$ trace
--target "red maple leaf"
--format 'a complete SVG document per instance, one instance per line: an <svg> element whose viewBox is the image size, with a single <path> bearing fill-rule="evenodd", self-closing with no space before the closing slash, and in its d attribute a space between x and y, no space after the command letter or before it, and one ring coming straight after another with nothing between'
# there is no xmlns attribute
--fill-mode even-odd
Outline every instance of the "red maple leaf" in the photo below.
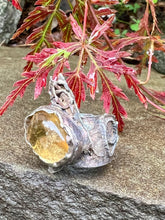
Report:
<svg viewBox="0 0 165 220"><path fill-rule="evenodd" d="M16 32L13 36L12 39L14 39L20 35L26 28L27 30L35 24L42 21L43 20L50 14L53 12L54 6L49 6L45 7L41 6L37 6L33 11L29 13L29 16L25 19L23 24L21 26Z"/></svg>
<svg viewBox="0 0 165 220"><path fill-rule="evenodd" d="M90 36L89 41L90 43L101 37L102 35L106 33L106 32L111 26L114 19L115 15L112 16L105 22L101 25L99 24L96 25Z"/></svg>
<svg viewBox="0 0 165 220"><path fill-rule="evenodd" d="M79 26L77 22L71 14L70 17L70 21L72 28L72 29L79 40L82 38L83 34L81 27Z"/></svg>
<svg viewBox="0 0 165 220"><path fill-rule="evenodd" d="M156 91L151 89L147 89L147 88L141 85L141 87L140 88L144 91L151 97L159 102L161 105L165 105L165 91Z"/></svg>
<svg viewBox="0 0 165 220"><path fill-rule="evenodd" d="M128 86L128 88L132 88L132 86L134 90L136 95L137 95L139 99L145 106L147 105L147 101L145 96L144 95L141 91L139 87L138 88L139 82L136 77L130 74L126 73L124 73L125 78Z"/></svg>
<svg viewBox="0 0 165 220"><path fill-rule="evenodd" d="M117 4L120 2L117 0L91 0L92 5L93 4L102 5L108 5Z"/></svg>
<svg viewBox="0 0 165 220"><path fill-rule="evenodd" d="M53 48L44 48L40 53L36 53L31 55L32 54L28 54L24 59L26 59L28 61L34 62L36 64L40 64L41 67L41 63L51 56L52 55L58 52L57 51L57 50Z"/></svg>
<svg viewBox="0 0 165 220"><path fill-rule="evenodd" d="M122 107L117 98L117 96L123 99L128 101L128 99L126 95L121 91L121 89L116 86L106 77L104 73L101 73L100 75L101 77L103 90L102 93L101 100L103 100L104 104L104 108L106 113L109 113L111 103L112 101L113 109L113 113L118 121L118 127L119 131L122 131L123 129L124 124L123 120L121 116L122 115L125 117L127 117L127 114L124 108Z"/></svg>
<svg viewBox="0 0 165 220"><path fill-rule="evenodd" d="M52 68L53 67L48 67L50 68L43 68L39 71L38 76L36 82L34 94L34 99L37 99L40 94L41 94L43 86L44 87L46 87L47 83L47 76L50 71Z"/></svg>
<svg viewBox="0 0 165 220"><path fill-rule="evenodd" d="M7 96L6 101L0 109L0 115L1 115L5 112L8 107L13 105L14 102L18 95L20 95L21 99L23 96L26 88L32 81L33 83L33 81L35 77L35 71L30 71L32 72L24 72L24 74L21 74L27 78L23 79L22 79L16 82L13 86L18 88L15 89Z"/></svg>
<svg viewBox="0 0 165 220"><path fill-rule="evenodd" d="M21 11L22 11L22 9L18 0L9 0L7 1L12 1L13 6L17 9Z"/></svg>
<svg viewBox="0 0 165 220"><path fill-rule="evenodd" d="M27 37L25 44L29 44L33 42L36 42L32 45L34 46L31 46L32 50L34 47L34 50L36 46L39 39L43 36L45 27L46 26L45 24L39 27L34 29L31 34ZM44 42L48 48L54 47L53 46L53 38L51 32L51 27L49 27L45 35L45 39Z"/></svg>
<svg viewBox="0 0 165 220"><path fill-rule="evenodd" d="M85 74L81 71L77 72L77 70L75 70L71 72L64 73L65 76L67 76L67 82L75 97L75 98L78 108L80 108L81 102L81 101L85 101L86 97L84 85L84 83L88 83L86 84L91 85L91 82Z"/></svg>
<svg viewBox="0 0 165 220"><path fill-rule="evenodd" d="M61 29L62 33L62 37L64 42L70 42L71 40L72 26L71 28L70 20L64 11L60 10L58 12L57 10L56 17L56 18Z"/></svg>
<svg viewBox="0 0 165 220"><path fill-rule="evenodd" d="M106 16L111 15L116 13L117 12L113 9L112 9L105 7L101 7L97 10L95 10L96 15L102 17L102 16Z"/></svg>
<svg viewBox="0 0 165 220"><path fill-rule="evenodd" d="M49 5L54 3L54 0L48 0L50 1L46 0L37 0L35 3L35 5L41 5L46 6L49 2Z"/></svg>
<svg viewBox="0 0 165 220"><path fill-rule="evenodd" d="M68 60L63 59L63 61L59 62L56 67L53 74L53 79L57 79L55 78L60 74L58 73L63 73L64 68L65 66L68 70L72 70L70 69L70 65L68 61Z"/></svg>

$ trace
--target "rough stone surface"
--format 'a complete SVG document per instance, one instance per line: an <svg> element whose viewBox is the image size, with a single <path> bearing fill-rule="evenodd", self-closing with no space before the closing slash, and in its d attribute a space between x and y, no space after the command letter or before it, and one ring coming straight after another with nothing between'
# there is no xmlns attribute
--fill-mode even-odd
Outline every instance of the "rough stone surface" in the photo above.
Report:
<svg viewBox="0 0 165 220"><path fill-rule="evenodd" d="M86 220L90 219L97 220L103 219L107 220L122 219L140 219L149 220L164 219L165 215L164 207L151 205L146 204L140 201L136 202L132 199L120 196L116 194L97 191L90 187L79 184L75 181L70 181L64 174L53 177L36 172L24 170L22 172L18 169L8 165L0 163L0 177L1 181L0 196L1 194L0 200L1 204L0 209L0 214L2 219L22 220L24 219L28 220L35 219L39 220L48 219L66 220L71 219L78 220Z"/></svg>
<svg viewBox="0 0 165 220"><path fill-rule="evenodd" d="M152 65L153 68L160 73L165 74L165 53L162 51L154 51L154 56L157 58L158 62L158 63L153 62Z"/></svg>
<svg viewBox="0 0 165 220"><path fill-rule="evenodd" d="M0 44L3 43L8 43L13 34L16 30L17 29L17 25L19 21L21 14L21 12L20 11L15 9L11 2L10 2L7 0L0 0ZM24 4L24 0L22 0L21 3L22 7Z"/></svg>
<svg viewBox="0 0 165 220"><path fill-rule="evenodd" d="M42 219L55 220L53 219L98 220L124 219L165 220L165 161L165 121L151 115L158 112L151 107L147 110L141 105L132 90L128 90L123 80L119 85L128 96L131 101L122 103L128 112L128 117L125 121L125 129L123 133L119 134L119 140L112 163L100 169L86 172L79 172L75 170L68 169L52 175L47 172L47 166L40 161L37 156L33 154L31 149L25 144L23 127L24 117L40 105L49 104L49 97L45 90L35 102L33 98L34 84L28 88L23 99L17 99L15 104L0 118L0 220L17 219L35 220ZM0 47L0 75L1 79L0 88L0 106L11 89L12 84L20 78L20 74L25 63L21 59L28 51L24 49ZM87 100L82 106L81 111L95 114L99 114L103 113L102 104L98 95L94 103L87 94ZM152 77L148 87L159 90L164 90L164 78L152 71ZM146 76L144 71L142 75L143 81Z"/></svg>

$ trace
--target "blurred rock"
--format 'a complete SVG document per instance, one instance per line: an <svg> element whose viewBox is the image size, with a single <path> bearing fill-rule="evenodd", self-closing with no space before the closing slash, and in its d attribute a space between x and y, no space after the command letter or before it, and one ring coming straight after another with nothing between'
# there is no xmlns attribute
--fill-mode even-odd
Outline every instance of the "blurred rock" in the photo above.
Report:
<svg viewBox="0 0 165 220"><path fill-rule="evenodd" d="M0 0L0 44L7 43L8 43L14 32L16 31L18 22L19 22L21 15L21 11L15 9L11 2L10 2L7 0ZM24 4L24 0L21 0L21 6L25 5Z"/></svg>
<svg viewBox="0 0 165 220"><path fill-rule="evenodd" d="M160 73L165 74L165 53L162 51L154 51L154 56L157 58L158 62L158 63L153 62L152 65L152 66L156 71Z"/></svg>

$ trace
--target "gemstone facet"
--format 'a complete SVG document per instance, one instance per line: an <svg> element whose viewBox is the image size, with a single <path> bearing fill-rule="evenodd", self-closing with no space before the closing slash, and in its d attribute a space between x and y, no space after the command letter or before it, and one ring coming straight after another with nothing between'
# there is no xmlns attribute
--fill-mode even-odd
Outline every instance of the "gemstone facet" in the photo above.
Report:
<svg viewBox="0 0 165 220"><path fill-rule="evenodd" d="M85 114L79 112L74 96L62 74L58 74L58 80L51 79L49 85L49 92L51 101L51 105L41 106L35 110L25 118L25 140L32 148L34 153L44 162L49 165L49 172L57 172L62 168L68 166L70 167L86 169L100 167L110 163L118 140L118 124L114 116L106 114L102 115Z"/></svg>
<svg viewBox="0 0 165 220"><path fill-rule="evenodd" d="M67 143L66 138L67 134L63 128L61 127L59 118L54 113L52 114L47 114L49 113L42 111L38 111L40 112L37 112L32 116L30 125L28 128L27 135L27 139L30 143L31 144L33 149L45 162L50 163L54 163L59 161L64 158L66 154L68 151L69 147Z"/></svg>

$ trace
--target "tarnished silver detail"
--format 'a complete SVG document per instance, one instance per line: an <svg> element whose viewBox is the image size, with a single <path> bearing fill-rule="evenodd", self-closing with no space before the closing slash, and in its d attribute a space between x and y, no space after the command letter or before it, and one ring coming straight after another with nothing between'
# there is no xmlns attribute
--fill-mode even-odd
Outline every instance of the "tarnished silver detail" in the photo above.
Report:
<svg viewBox="0 0 165 220"><path fill-rule="evenodd" d="M33 149L34 153L38 155L41 160L53 168L49 168L50 172L54 172L58 171L63 167L67 165L73 166L77 168L94 168L106 165L111 161L118 139L118 132L117 128L118 124L114 117L114 116L106 114L102 115L83 114L79 112L74 96L62 74L58 74L58 80L50 79L49 87L49 91L51 102L51 104L47 106L42 106L35 110L28 116L25 119L25 140ZM60 147L64 147L61 151Z"/></svg>

